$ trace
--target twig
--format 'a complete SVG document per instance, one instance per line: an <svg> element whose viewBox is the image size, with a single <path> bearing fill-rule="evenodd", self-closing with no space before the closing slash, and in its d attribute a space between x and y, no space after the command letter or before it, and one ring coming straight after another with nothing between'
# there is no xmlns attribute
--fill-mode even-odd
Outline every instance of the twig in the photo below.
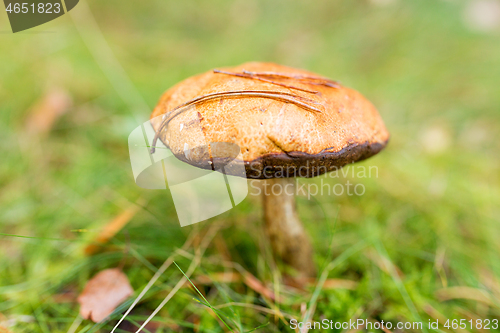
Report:
<svg viewBox="0 0 500 333"><path fill-rule="evenodd" d="M248 90L242 90L240 91L230 91L214 93L199 96L178 106L171 111L163 115L163 120L155 134L152 143L151 154L155 152L155 146L160 134L165 127L168 126L169 122L177 116L188 109L188 107L211 100L220 98L221 97L231 97L235 98L248 97L254 97L274 99L294 104L308 111L321 113L322 111L312 106L298 100L303 100L310 103L319 104L313 100L300 96L283 92L276 92L264 90L258 90L254 91Z"/></svg>
<svg viewBox="0 0 500 333"><path fill-rule="evenodd" d="M246 78L253 79L281 86L288 88L302 91L315 94L317 94L320 92L307 89L281 83L271 80L263 78L253 74L249 73L244 73L246 72L240 73L228 72L216 69L213 70L214 73L230 75Z"/></svg>
<svg viewBox="0 0 500 333"><path fill-rule="evenodd" d="M283 78L301 80L306 80L309 84L318 85L323 85L329 87L336 88L340 88L339 82L331 80L326 78L311 76L303 74L290 74L271 72L254 72L243 70L242 72L245 74L260 76L282 77Z"/></svg>

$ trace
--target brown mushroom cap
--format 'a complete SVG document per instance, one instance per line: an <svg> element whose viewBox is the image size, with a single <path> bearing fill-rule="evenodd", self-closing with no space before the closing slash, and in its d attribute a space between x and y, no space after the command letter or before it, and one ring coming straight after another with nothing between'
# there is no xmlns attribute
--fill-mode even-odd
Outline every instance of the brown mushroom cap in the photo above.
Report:
<svg viewBox="0 0 500 333"><path fill-rule="evenodd" d="M223 73L211 71L186 79L165 92L151 115L151 122L160 139L178 158L198 167L211 169L215 161L240 154L237 159L238 163L243 163L248 177L256 179L299 176L304 177L313 177L374 155L384 148L388 141L389 134L380 116L374 106L358 92L310 72L270 63L251 62L236 67L222 69ZM224 148L207 148L207 143L234 143ZM200 100L178 113L179 106L201 96ZM169 119L168 126L161 127L162 120ZM225 92L235 92L231 94L219 94Z"/></svg>

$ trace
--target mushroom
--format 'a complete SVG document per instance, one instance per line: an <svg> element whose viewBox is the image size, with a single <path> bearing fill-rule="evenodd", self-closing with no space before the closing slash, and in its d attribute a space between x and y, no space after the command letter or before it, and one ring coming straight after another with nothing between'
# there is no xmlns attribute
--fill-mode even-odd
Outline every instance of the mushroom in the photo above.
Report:
<svg viewBox="0 0 500 333"><path fill-rule="evenodd" d="M381 151L388 142L389 134L375 107L357 91L347 88L336 82L313 73L270 63L251 62L236 67L214 70L186 79L165 92L151 115L151 122L156 133L155 142L158 138L171 150L176 157L194 166L209 169L220 156L213 156L210 149L192 150L190 154L186 154L186 147L199 147L208 142L225 142L237 145L241 151L239 164L244 165L247 179L264 181L261 188L264 209L265 231L276 257L294 268L303 276L314 276L313 249L297 213L295 200L294 177L314 177L367 158Z"/></svg>

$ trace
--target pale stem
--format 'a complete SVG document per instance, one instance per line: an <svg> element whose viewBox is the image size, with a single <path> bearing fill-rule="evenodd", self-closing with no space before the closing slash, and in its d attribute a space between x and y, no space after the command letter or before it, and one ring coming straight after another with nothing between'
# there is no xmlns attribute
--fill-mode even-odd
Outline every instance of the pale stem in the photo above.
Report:
<svg viewBox="0 0 500 333"><path fill-rule="evenodd" d="M316 272L313 260L313 253L311 244L308 236L298 216L296 207L295 196L295 178L276 178L265 180L262 187L265 225L265 230L271 244L274 254L284 262L297 270L301 276L314 277Z"/></svg>

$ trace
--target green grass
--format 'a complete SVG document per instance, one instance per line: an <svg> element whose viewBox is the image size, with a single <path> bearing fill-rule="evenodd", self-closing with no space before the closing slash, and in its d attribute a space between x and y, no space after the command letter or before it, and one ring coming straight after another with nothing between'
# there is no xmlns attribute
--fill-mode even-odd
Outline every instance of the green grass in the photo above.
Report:
<svg viewBox="0 0 500 333"><path fill-rule="evenodd" d="M217 281L197 286L203 297L191 288L181 288L153 320L159 332L228 332L218 315L236 332L287 332L289 316L301 321L304 306L314 320L346 321L355 317L389 321L435 321L436 312L449 319L500 318L500 226L500 91L500 31L478 32L469 29L463 18L468 1L399 1L380 7L368 1L198 1L150 1L144 2L90 1L89 7L105 39L101 39L82 1L74 10L73 19L68 15L24 33L0 35L0 322L9 320L11 332L67 332L78 317L77 295L95 272L125 263L123 269L138 294L170 255L185 272L190 265L197 246L187 246L186 252L178 251L192 234L203 236L212 226L221 226L189 279L233 270L236 262L282 297L280 303L266 299L241 282L228 283ZM359 90L376 104L392 136L387 150L359 165L378 167L378 178L322 177L331 184L349 181L365 185L365 195L298 197L299 211L314 244L316 265L329 271L324 277L356 281L355 289L326 289L314 284L300 290L284 286L263 237L260 200L250 197L233 210L205 222L180 228L169 191L145 191L134 184L129 162L127 142L128 133L147 118L162 92L178 81L204 70L256 60L276 62L315 71ZM74 107L57 121L50 134L39 139L29 137L23 128L31 105L57 86L72 96ZM127 318L121 332L136 330L183 277L183 273L172 264ZM84 249L102 227L141 197L148 203L98 255L84 256ZM441 300L436 292L445 287L464 286L482 290L492 300L490 305L468 299ZM110 332L132 299L100 326L83 319L76 332ZM0 31L10 30L5 12L0 14ZM102 41L112 50L113 58L102 47ZM320 179L303 179L303 183L318 183Z"/></svg>

